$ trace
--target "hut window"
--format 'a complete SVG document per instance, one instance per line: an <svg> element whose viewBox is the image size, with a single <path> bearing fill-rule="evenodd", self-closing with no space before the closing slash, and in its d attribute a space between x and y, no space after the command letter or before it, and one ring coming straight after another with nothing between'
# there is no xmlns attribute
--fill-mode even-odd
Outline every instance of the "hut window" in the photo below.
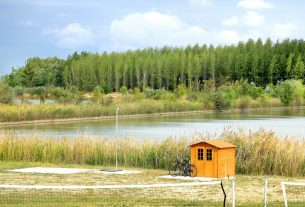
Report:
<svg viewBox="0 0 305 207"><path fill-rule="evenodd" d="M203 160L203 149L198 149L198 160Z"/></svg>
<svg viewBox="0 0 305 207"><path fill-rule="evenodd" d="M206 152L206 159L208 160L212 160L212 149L207 149Z"/></svg>

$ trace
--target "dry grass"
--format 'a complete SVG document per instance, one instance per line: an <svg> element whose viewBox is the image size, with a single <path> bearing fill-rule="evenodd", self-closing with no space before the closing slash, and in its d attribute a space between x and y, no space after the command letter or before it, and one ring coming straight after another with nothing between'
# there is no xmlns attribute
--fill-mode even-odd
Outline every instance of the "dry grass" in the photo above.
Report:
<svg viewBox="0 0 305 207"><path fill-rule="evenodd" d="M153 170L134 168L142 171L142 173L133 175L110 175L91 173L85 173L65 175L43 174L6 172L2 170L19 168L21 166L25 167L40 166L65 167L68 166L50 164L34 163L4 162L0 162L0 184L31 185L113 185L166 183L189 182L187 181L182 181L163 179L157 179L156 177L162 175L167 174L167 171L161 170ZM181 201L189 202L195 199L195 203L189 203L185 206L191 206L196 204L196 202L213 201L221 201L223 197L219 186L204 187L178 187L131 190L105 191L90 192L90 196L85 193L80 194L83 198L95 196L100 198L109 196L113 202L123 202L128 203L128 201L141 202L149 206L159 201L159 205L163 206L170 200L176 200L174 206L181 205ZM238 206L262 206L263 202L263 196L264 176L237 175L235 179L236 181L236 202ZM305 182L305 179L296 177L295 178L279 176L268 177L268 196L269 206L282 206L283 202L283 198L280 183L282 181L298 181ZM231 180L223 179L225 190L227 194L228 203L230 203L232 194L231 189ZM74 165L69 167L87 168L91 166L78 165ZM292 195L299 199L304 199L304 197L297 195ZM71 198L71 194L69 197L58 197L63 200ZM305 189L301 189L300 193L304 193ZM57 192L47 192L51 195ZM76 191L72 193L78 195ZM6 195L2 194L3 199ZM29 199L29 194L26 198ZM213 206L220 206L218 205L210 205ZM274 203L277 205L270 205ZM90 201L94 203L95 201Z"/></svg>
<svg viewBox="0 0 305 207"><path fill-rule="evenodd" d="M101 165L113 165L115 162L115 150L116 141L111 139L83 137L75 138L53 138L33 137L18 137L13 134L7 135L0 135L0 161L11 161L34 162L51 163L74 164ZM268 175L305 176L305 141L287 137L283 138L277 137L273 132L269 132L262 130L255 132L248 132L242 131L236 132L229 130L225 130L219 138L233 143L237 146L236 165L237 173L247 174ZM178 155L188 156L189 152L188 145L197 140L211 139L212 137L205 134L199 134L188 138L175 139L171 138L161 141L139 141L135 139L129 138L122 139L118 141L119 151L118 158L121 165L127 167L135 167L161 169L167 169L174 161Z"/></svg>

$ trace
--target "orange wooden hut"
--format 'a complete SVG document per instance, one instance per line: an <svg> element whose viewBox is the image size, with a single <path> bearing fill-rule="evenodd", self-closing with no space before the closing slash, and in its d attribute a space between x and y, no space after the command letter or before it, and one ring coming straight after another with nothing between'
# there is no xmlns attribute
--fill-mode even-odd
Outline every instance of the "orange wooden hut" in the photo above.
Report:
<svg viewBox="0 0 305 207"><path fill-rule="evenodd" d="M236 146L230 143L220 140L209 140L207 141L201 141L190 145L191 159L191 164L195 165L197 169L197 176L221 178L228 176L235 176L235 162L236 164L235 156Z"/></svg>

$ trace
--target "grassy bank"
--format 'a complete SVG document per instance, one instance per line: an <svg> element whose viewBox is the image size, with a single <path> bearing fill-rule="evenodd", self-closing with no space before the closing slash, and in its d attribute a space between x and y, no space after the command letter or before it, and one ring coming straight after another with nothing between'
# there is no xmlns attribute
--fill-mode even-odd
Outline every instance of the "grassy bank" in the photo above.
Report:
<svg viewBox="0 0 305 207"><path fill-rule="evenodd" d="M33 105L29 104L15 105L0 105L0 123L35 121L46 121L71 119L88 119L96 117L109 117L115 115L115 110L118 106L120 109L120 115L147 115L157 113L186 112L184 113L195 111L213 111L218 112L212 102L204 103L197 101L175 100L160 100L145 99L132 102L116 101L118 102L106 106L101 104L94 103L88 104L49 104L51 105L43 104ZM270 99L263 103L259 100L253 100L246 104L242 100L238 99L233 107L221 110L237 110L242 111L261 108L261 109L268 108L287 107L285 108L294 107L294 105L289 106L285 106L276 99Z"/></svg>
<svg viewBox="0 0 305 207"><path fill-rule="evenodd" d="M61 97L56 92L44 92L49 96L40 98L43 103L47 97L55 100L55 104L43 104L34 105L28 104L24 95L20 95L16 98L23 100L23 104L12 105L4 104L0 105L0 122L12 122L38 120L43 120L66 119L110 116L115 114L115 108L120 107L120 115L150 114L155 113L174 112L212 110L216 111L231 110L245 110L253 108L286 107L301 106L305 106L305 87L301 81L289 80L275 86L271 84L264 88L255 86L244 81L224 84L216 88L214 82L210 87L206 86L204 91L187 89L184 85L180 85L175 91L168 91L164 89L156 89L145 88L142 92L138 89L128 90L126 88L119 93L103 94L99 90L89 93L79 92L75 92L74 95Z"/></svg>
<svg viewBox="0 0 305 207"><path fill-rule="evenodd" d="M38 105L0 105L0 122L10 122L21 121L40 120L63 119L76 118L97 117L104 116L111 116L115 115L115 111L116 107L120 108L120 115L146 114L166 112L177 112L188 111L201 110L205 109L200 103L196 102L175 102L167 101L147 100L137 101L138 102L126 103L112 104L108 106L97 104L87 104L83 105L67 104L56 104L46 105L42 104Z"/></svg>
<svg viewBox="0 0 305 207"><path fill-rule="evenodd" d="M115 162L115 141L110 139L85 137L73 138L58 138L26 137L22 138L12 135L1 135L0 140L0 161L9 161L41 162L50 163L81 164L98 165L113 165ZM242 131L238 132L228 131L224 131L220 138L233 143L237 146L237 161L236 165L237 173L248 174L263 174L274 175L301 176L305 176L305 141L287 137L283 138L278 137L273 133L262 130L257 132L247 132ZM189 153L187 146L195 140L210 139L208 135L199 134L192 137L177 139L168 138L167 140L155 142L145 141L140 141L130 138L126 138L119 141L119 153L118 157L120 165L127 166L149 168L168 169L169 164L173 163L176 157L181 154L185 156Z"/></svg>

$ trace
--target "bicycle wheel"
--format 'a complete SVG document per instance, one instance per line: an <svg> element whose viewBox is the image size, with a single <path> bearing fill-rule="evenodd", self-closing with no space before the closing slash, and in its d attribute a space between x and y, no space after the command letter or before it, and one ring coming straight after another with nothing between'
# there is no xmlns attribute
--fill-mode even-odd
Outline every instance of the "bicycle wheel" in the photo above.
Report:
<svg viewBox="0 0 305 207"><path fill-rule="evenodd" d="M197 175L197 170L196 166L192 164L190 167L190 176L192 177L196 177Z"/></svg>
<svg viewBox="0 0 305 207"><path fill-rule="evenodd" d="M177 165L173 165L173 166L169 168L169 175L174 176L175 176L179 175L180 171Z"/></svg>

